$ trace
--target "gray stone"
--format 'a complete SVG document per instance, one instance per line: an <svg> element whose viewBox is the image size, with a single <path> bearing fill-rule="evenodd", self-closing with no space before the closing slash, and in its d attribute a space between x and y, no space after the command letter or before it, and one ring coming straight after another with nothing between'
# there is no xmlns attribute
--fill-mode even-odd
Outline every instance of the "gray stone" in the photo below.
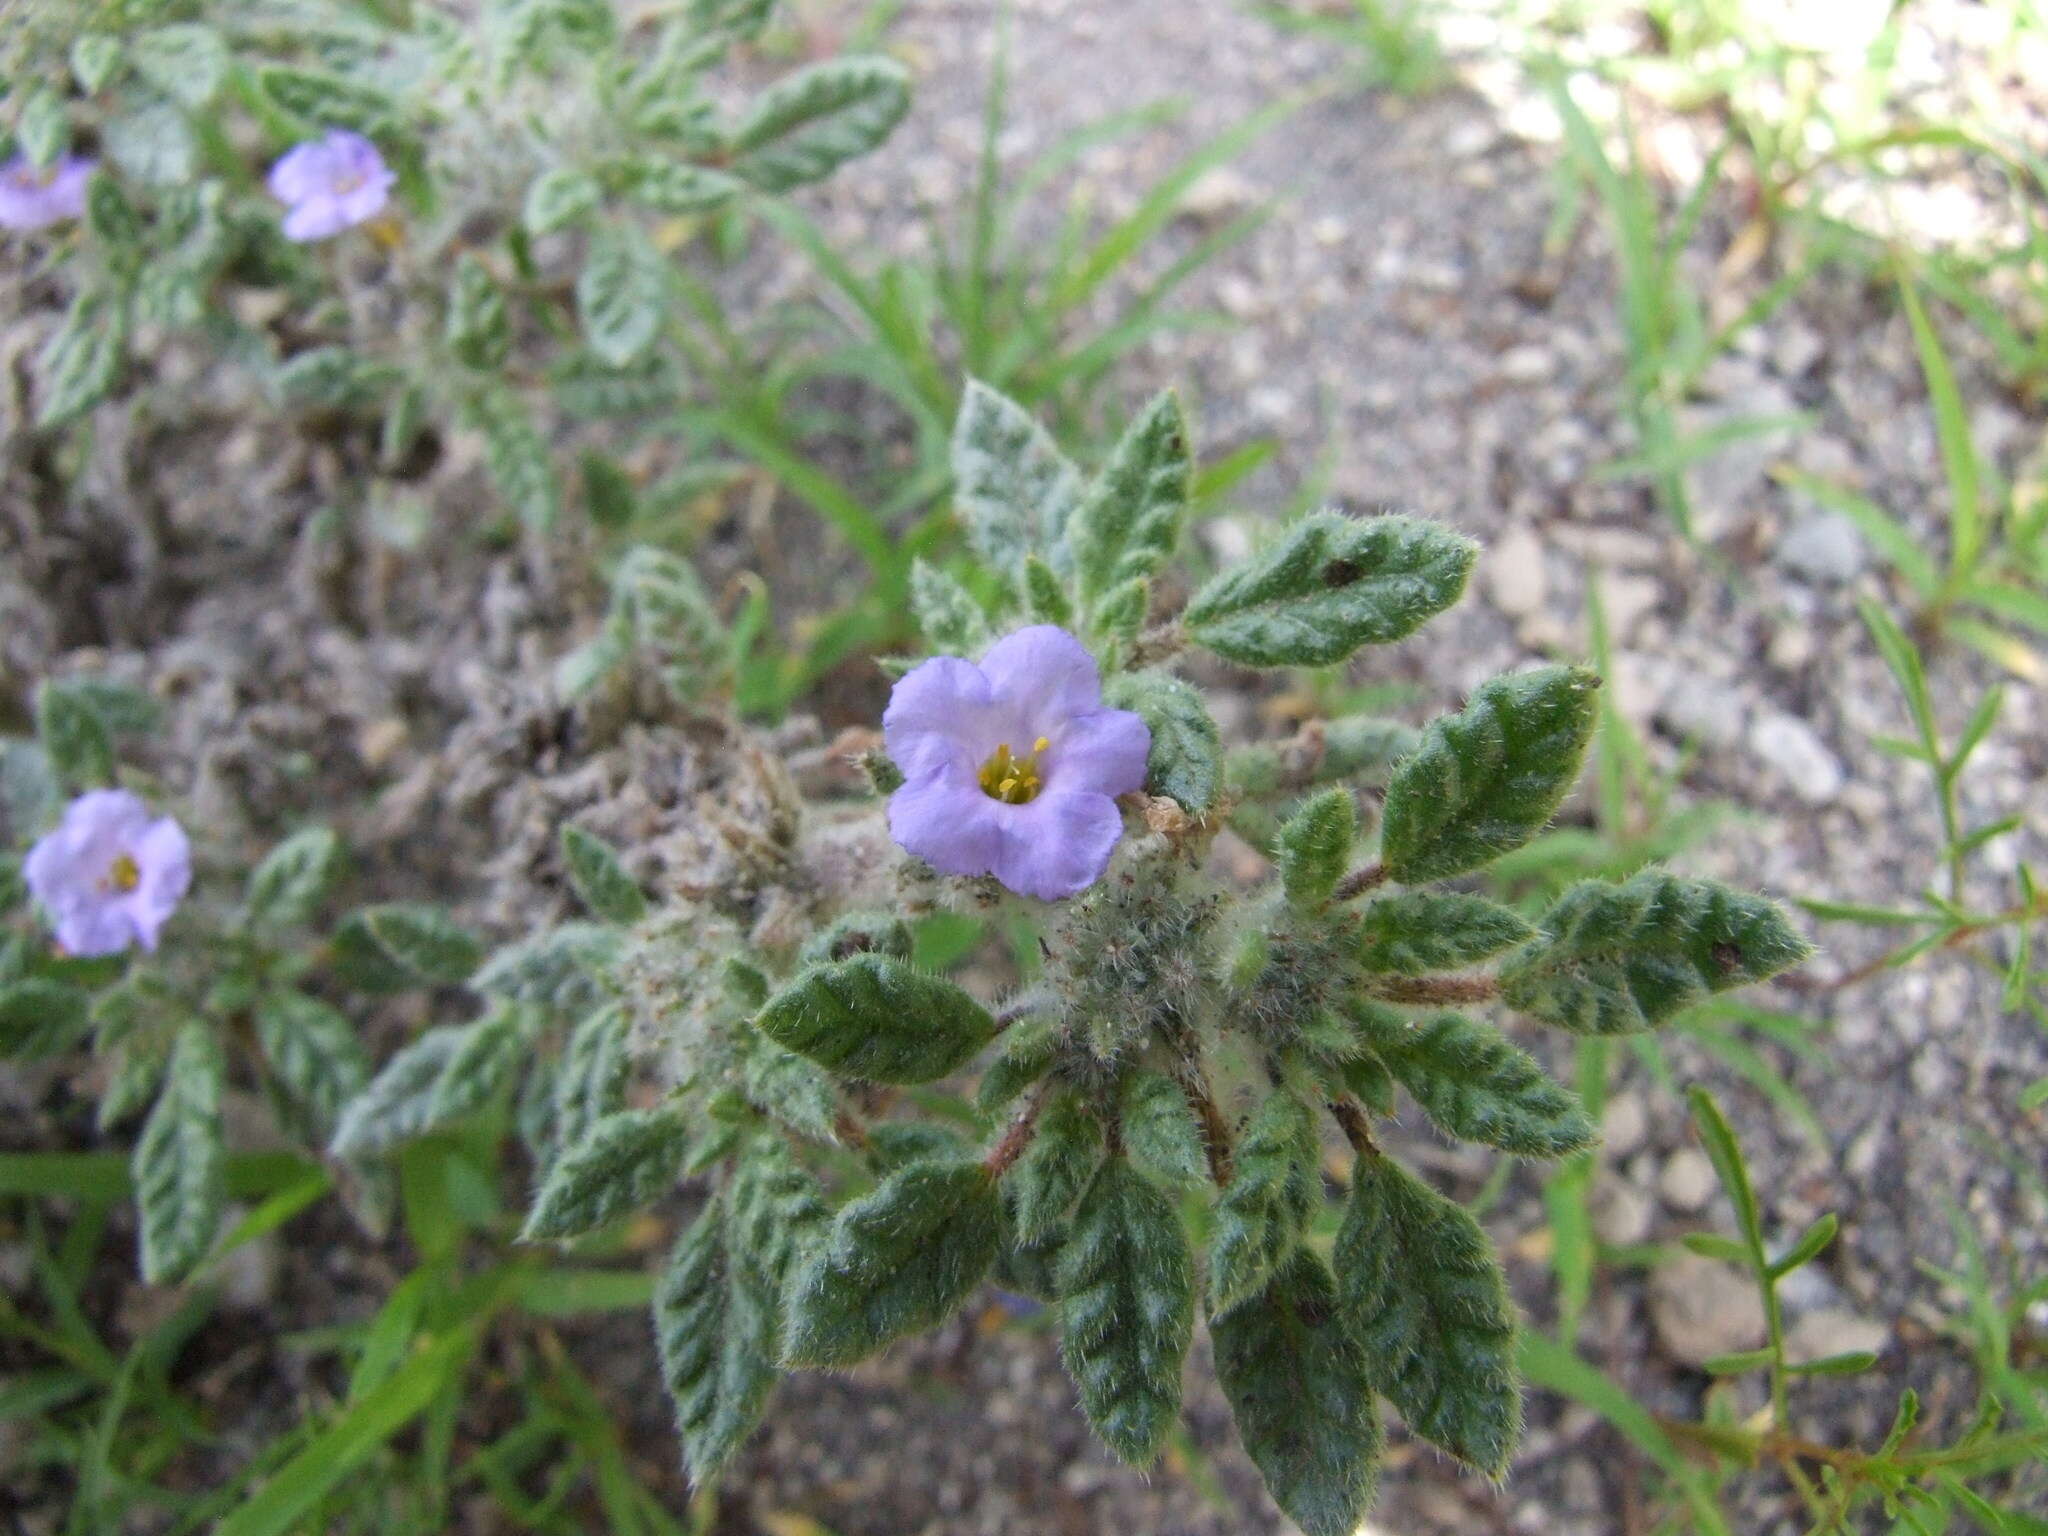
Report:
<svg viewBox="0 0 2048 1536"><path fill-rule="evenodd" d="M1786 1343L1788 1358L1794 1363L1865 1351L1880 1355L1890 1341L1891 1333L1887 1324L1863 1317L1845 1308L1831 1307L1813 1311L1798 1319L1789 1330Z"/></svg>
<svg viewBox="0 0 2048 1536"><path fill-rule="evenodd" d="M1655 1220L1655 1205L1651 1197L1636 1185L1608 1178L1595 1185L1591 1201L1591 1221L1595 1234L1602 1243L1611 1246L1628 1246L1644 1242L1650 1236Z"/></svg>
<svg viewBox="0 0 2048 1536"><path fill-rule="evenodd" d="M1486 590L1496 607L1511 619L1521 620L1541 613L1547 600L1548 590L1543 543L1527 524L1515 524L1487 548L1482 566Z"/></svg>
<svg viewBox="0 0 2048 1536"><path fill-rule="evenodd" d="M1603 1149L1609 1157L1617 1162L1630 1156L1643 1146L1647 1132L1647 1111L1642 1095L1634 1090L1625 1090L1611 1096L1604 1109L1600 1126Z"/></svg>
<svg viewBox="0 0 2048 1536"><path fill-rule="evenodd" d="M1839 585L1854 581L1870 564L1870 552L1859 529L1850 518L1836 512L1818 511L1799 517L1779 540L1773 554L1777 563L1794 575L1816 584Z"/></svg>
<svg viewBox="0 0 2048 1536"><path fill-rule="evenodd" d="M1753 722L1749 732L1749 744L1753 753L1773 769L1802 801L1815 806L1829 804L1841 794L1846 777L1842 763L1807 722L1778 710L1762 715Z"/></svg>
<svg viewBox="0 0 2048 1536"><path fill-rule="evenodd" d="M1667 1206L1680 1213L1695 1214L1705 1209L1718 1188L1718 1181L1710 1160L1698 1149L1686 1147L1673 1152L1665 1161L1658 1180L1659 1193Z"/></svg>
<svg viewBox="0 0 2048 1536"><path fill-rule="evenodd" d="M1765 1337L1765 1318L1753 1280L1730 1264L1685 1252L1658 1268L1651 1277L1649 1301L1652 1325L1661 1346L1674 1360L1697 1367L1716 1356L1761 1346Z"/></svg>

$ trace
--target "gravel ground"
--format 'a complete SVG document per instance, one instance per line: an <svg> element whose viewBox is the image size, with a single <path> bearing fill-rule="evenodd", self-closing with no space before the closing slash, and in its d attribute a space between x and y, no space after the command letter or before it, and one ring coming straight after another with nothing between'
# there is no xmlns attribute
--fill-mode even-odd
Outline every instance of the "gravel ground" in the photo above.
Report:
<svg viewBox="0 0 2048 1536"><path fill-rule="evenodd" d="M1599 580L1617 651L1611 687L1662 765L1687 761L1684 795L1738 808L1683 867L1790 895L1899 903L1930 881L1939 830L1922 775L1871 746L1905 722L1853 606L1883 581L1855 536L1770 480L1780 460L1856 484L1936 541L1941 473L1909 336L1882 294L1846 277L1822 280L1714 369L1701 415L1806 410L1817 424L1799 439L1743 444L1697 473L1701 525L1729 578L1676 538L1643 489L1592 472L1632 446L1615 404L1624 362L1603 235L1589 226L1563 255L1546 251L1556 151L1514 136L1522 105L1459 88L1416 104L1343 92L1318 96L1196 193L1175 243L1266 201L1275 215L1198 285L1234 328L1159 341L1132 368L1129 393L1180 383L1212 450L1271 434L1281 453L1207 535L1225 551L1330 450L1330 491L1349 503L1400 502L1446 519L1489 544L1471 602L1371 667L1439 709L1499 669L1585 650L1585 591ZM596 806L620 834L663 846L684 834L701 785L681 726L570 723L548 696L547 671L595 611L576 559L455 541L398 554L320 511L360 465L357 446L252 423L237 379L197 369L128 417L102 415L80 498L54 493L55 467L25 452L12 367L0 381L9 450L0 484L0 700L20 701L47 670L90 665L145 680L180 701L156 764L219 828L258 843L312 807L350 806L362 893L443 893L500 930L560 906L546 841L559 817ZM1952 1256L1951 1208L2030 1276L2043 1266L2039 1169L2048 1159L2043 1119L2012 1107L2048 1059L2040 1030L1997 1009L1997 982L1954 956L1836 990L1881 937L1830 925L1800 986L1760 999L1824 1022L1822 1066L1761 1047L1815 1105L1824 1147L1683 1039L1668 1048L1677 1079L1711 1084L1744 1136L1774 1234L1837 1210L1844 1236L1787 1294L1799 1350L1880 1349L1881 1367L1856 1385L1807 1390L1819 1438L1873 1438L1909 1383L1943 1427L1970 1416L1968 1361L1938 1331L1948 1299L1914 1264ZM791 1536L806 1515L841 1535L1257 1532L1284 1528L1239 1452L1204 1364L1190 1368L1190 1435L1149 1478L1119 1467L1087 1437L1046 1329L991 1309L844 1377L800 1377L725 1485L719 1530ZM1126 0L1017 0L1007 164L1107 109L1176 94L1192 103L1183 121L1091 153L1081 174L1112 211L1194 145L1280 95L1326 81L1339 60L1317 45L1284 40L1221 0L1162 9ZM1375 1522L1386 1533L1505 1531L1571 1536L1645 1529L1646 1474L1591 1415L1538 1396L1520 1463L1496 1489L1395 1434ZM916 248L915 211L956 205L972 174L992 27L982 0L909 0L891 36L921 78L914 114L890 145L815 200L847 246ZM1757 1324L1703 1260L1603 1274L1584 1331L1588 1352L1658 1411L1698 1412L1705 1355L1747 1345ZM1729 1222L1678 1102L1631 1062L1609 1111L1597 1216L1603 1239L1634 1245ZM1992 865L2044 854L2044 700L2018 679L1964 796L1970 822L2023 815ZM341 1233L311 1233L251 1280L250 1304L283 1328L372 1306L383 1262L313 1264L305 1254ZM623 1320L574 1344L635 1430L635 1461L673 1483L672 1452L643 1334ZM1525 1306L1545 1319L1547 1240L1535 1178L1518 1171L1488 1218ZM60 1083L9 1079L9 1145L82 1145L84 1120ZM1961 371L1981 439L2009 473L2041 428L1964 356ZM484 495L472 446L455 441L419 484L447 529ZM1451 1193L1472 1195L1488 1167L1412 1128L1395 1139ZM1935 696L1953 727L1993 675L1970 653L1935 657ZM8 296L0 353L20 360L51 322L33 285ZM800 521L785 508L767 528L719 529L713 575ZM1738 1529L1792 1530L1780 1490L1763 1485ZM302 1388L274 1378L260 1401L283 1417ZM795 265L761 278L764 300L801 288ZM1225 727L1270 728L1248 695Z"/></svg>

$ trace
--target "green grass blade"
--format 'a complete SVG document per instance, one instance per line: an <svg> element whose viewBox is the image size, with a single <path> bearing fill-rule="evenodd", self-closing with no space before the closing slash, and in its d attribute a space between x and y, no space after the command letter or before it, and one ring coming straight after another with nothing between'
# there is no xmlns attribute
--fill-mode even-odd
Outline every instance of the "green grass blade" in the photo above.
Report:
<svg viewBox="0 0 2048 1536"><path fill-rule="evenodd" d="M481 1318L435 1339L371 1392L358 1400L216 1528L215 1536L287 1536L314 1528L305 1519L323 1498L428 1406L461 1367L478 1341L483 1324Z"/></svg>
<svg viewBox="0 0 2048 1536"><path fill-rule="evenodd" d="M1603 1418L1668 1476L1688 1507L1699 1536L1733 1536L1706 1483L1653 1416L1616 1383L1583 1358L1540 1333L1528 1331L1519 1340L1519 1367L1530 1384L1574 1400Z"/></svg>
<svg viewBox="0 0 2048 1536"><path fill-rule="evenodd" d="M1266 132L1299 109L1307 98L1299 96L1274 102L1221 133L1186 158L1151 188L1137 208L1096 242L1048 297L1048 308L1062 314L1087 300L1109 277L1121 268L1174 217L1186 192L1205 174L1233 159Z"/></svg>
<svg viewBox="0 0 2048 1536"><path fill-rule="evenodd" d="M1911 279L1901 274L1900 288L1934 413L1941 455L1950 493L1951 571L1959 579L1973 571L1983 550L1983 516L1979 466L1967 413L1949 361L1927 316Z"/></svg>

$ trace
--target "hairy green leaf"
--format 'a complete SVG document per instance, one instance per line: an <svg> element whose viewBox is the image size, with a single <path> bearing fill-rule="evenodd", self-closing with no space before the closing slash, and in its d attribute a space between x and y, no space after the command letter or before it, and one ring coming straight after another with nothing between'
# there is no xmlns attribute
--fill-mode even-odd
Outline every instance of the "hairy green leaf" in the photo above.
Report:
<svg viewBox="0 0 2048 1536"><path fill-rule="evenodd" d="M87 182L85 220L89 233L109 264L125 274L132 273L140 259L144 230L140 216L114 177L104 170L92 172Z"/></svg>
<svg viewBox="0 0 2048 1536"><path fill-rule="evenodd" d="M608 223L595 232L576 285L577 306L585 340L594 355L611 367L624 368L635 362L651 347L660 332L667 293L667 270L663 259L637 227Z"/></svg>
<svg viewBox="0 0 2048 1536"><path fill-rule="evenodd" d="M362 1091L342 1106L330 1149L337 1157L354 1158L385 1150L439 1127L445 1119L438 1111L443 1082L453 1064L461 1060L468 1066L492 1061L490 1051L464 1058L478 1025L432 1027L393 1056ZM459 1104L461 1095L451 1092L451 1097Z"/></svg>
<svg viewBox="0 0 2048 1536"><path fill-rule="evenodd" d="M774 9L775 0L690 0L689 9L691 28L694 33L723 33L743 40L755 37L764 29Z"/></svg>
<svg viewBox="0 0 2048 1536"><path fill-rule="evenodd" d="M1373 1501L1382 1438L1366 1356L1338 1304L1334 1282L1324 1261L1302 1248L1278 1271L1262 1293L1211 1324L1215 1368L1243 1442L1275 1500L1306 1536L1349 1536L1360 1527Z"/></svg>
<svg viewBox="0 0 2048 1536"><path fill-rule="evenodd" d="M980 1004L954 984L879 954L862 954L804 971L772 998L756 1020L759 1028L771 1039L840 1075L872 1081L906 1084L929 1082L958 1069L995 1035L994 1021Z"/></svg>
<svg viewBox="0 0 2048 1536"><path fill-rule="evenodd" d="M196 172L199 146L185 113L171 102L156 102L137 110L112 115L102 129L102 141L109 159L127 175L144 184L166 189L179 188L189 183Z"/></svg>
<svg viewBox="0 0 2048 1536"><path fill-rule="evenodd" d="M1360 1156L1334 1253L1339 1298L1358 1336L1377 1389L1395 1404L1413 1431L1491 1477L1504 1474L1519 1436L1522 1400L1514 1367L1516 1329L1502 1274L1484 1235L1464 1208L1440 1196L1384 1155Z"/></svg>
<svg viewBox="0 0 2048 1536"><path fill-rule="evenodd" d="M983 1074L976 1093L976 1106L985 1114L992 1115L1045 1075L1057 1057L1060 1039L1056 1018L1025 1018L1003 1031L999 1054Z"/></svg>
<svg viewBox="0 0 2048 1536"><path fill-rule="evenodd" d="M150 1284L172 1283L187 1276L205 1257L212 1244L225 1201L225 1151L222 1143L220 1097L224 1069L216 1042L207 1027L194 1023L180 1029L157 1100L134 1150L131 1160L140 1228L141 1273Z"/></svg>
<svg viewBox="0 0 2048 1536"><path fill-rule="evenodd" d="M1222 786L1222 751L1218 729L1198 691L1179 679L1157 671L1117 674L1105 682L1104 702L1111 707L1134 711L1144 720L1150 733L1146 791L1172 798L1192 814L1202 814L1214 804Z"/></svg>
<svg viewBox="0 0 2048 1536"><path fill-rule="evenodd" d="M485 463L502 498L527 529L540 534L552 529L559 515L560 490L546 442L519 398L508 388L495 386L481 390L466 403L465 418L484 437Z"/></svg>
<svg viewBox="0 0 2048 1536"><path fill-rule="evenodd" d="M610 1004L594 1009L572 1031L564 1047L552 1085L554 1136L557 1149L576 1147L594 1124L624 1107L631 1060L628 1047L631 1020L622 1005Z"/></svg>
<svg viewBox="0 0 2048 1536"><path fill-rule="evenodd" d="M426 904L394 903L364 908L361 915L369 934L391 961L422 982L456 984L467 980L476 969L482 953L478 942L441 909Z"/></svg>
<svg viewBox="0 0 2048 1536"><path fill-rule="evenodd" d="M512 338L510 314L503 294L488 268L474 252L463 252L456 260L448 291L445 337L450 352L466 367L488 371L500 368L509 354Z"/></svg>
<svg viewBox="0 0 2048 1536"><path fill-rule="evenodd" d="M679 1238L657 1284L651 1310L664 1383L672 1400L690 1474L699 1485L716 1476L761 1420L779 1376L776 1304L773 1296L738 1264L728 1250L722 1204L714 1199Z"/></svg>
<svg viewBox="0 0 2048 1536"><path fill-rule="evenodd" d="M643 206L672 215L691 215L719 207L747 189L747 182L723 172L685 162L649 157L632 162L626 184L627 196Z"/></svg>
<svg viewBox="0 0 2048 1536"><path fill-rule="evenodd" d="M529 185L524 202L522 217L526 230L535 234L551 233L578 223L597 207L602 199L602 188L593 176L579 169L557 168L542 173Z"/></svg>
<svg viewBox="0 0 2048 1536"><path fill-rule="evenodd" d="M1350 790L1334 785L1309 798L1280 828L1273 847L1288 902L1297 908L1312 910L1326 904L1346 870L1356 829L1356 809Z"/></svg>
<svg viewBox="0 0 2048 1536"><path fill-rule="evenodd" d="M833 1216L816 1177L800 1162L780 1132L764 1130L747 1139L728 1190L730 1232L740 1262L752 1266L779 1297L828 1231Z"/></svg>
<svg viewBox="0 0 2048 1536"><path fill-rule="evenodd" d="M1231 1182L1215 1205L1209 1244L1209 1306L1213 1316L1222 1317L1238 1304L1260 1293L1298 1244L1320 1196L1318 1126L1313 1107L1288 1090L1276 1089L1266 1097L1238 1143Z"/></svg>
<svg viewBox="0 0 2048 1536"><path fill-rule="evenodd" d="M227 46L220 34L211 27L195 24L176 24L139 31L129 42L129 56L138 73L158 90L189 108L203 107L213 98L226 76L230 61Z"/></svg>
<svg viewBox="0 0 2048 1536"><path fill-rule="evenodd" d="M892 60L876 56L851 56L811 65L775 83L744 116L733 133L731 171L759 188L776 193L822 179L842 164L873 149L884 140L909 109L907 73Z"/></svg>
<svg viewBox="0 0 2048 1536"><path fill-rule="evenodd" d="M397 106L390 96L375 88L336 74L281 65L266 65L257 72L257 80L264 94L280 109L303 120L311 129L345 128L373 136L398 118Z"/></svg>
<svg viewBox="0 0 2048 1536"><path fill-rule="evenodd" d="M434 1084L427 1112L430 1125L443 1126L482 1109L511 1081L524 1060L538 1023L532 1010L515 1003L499 1002L486 1015L460 1030L460 1040Z"/></svg>
<svg viewBox="0 0 2048 1536"><path fill-rule="evenodd" d="M51 770L63 784L74 790L109 787L114 783L114 757L110 734L100 714L82 694L62 683L44 682L36 693L36 733Z"/></svg>
<svg viewBox="0 0 2048 1536"><path fill-rule="evenodd" d="M1547 823L1575 781L1597 717L1597 677L1579 668L1548 667L1492 680L1479 689L1463 713L1433 721L1415 752L1394 773L1385 804L1382 860L1393 878L1412 885L1465 873L1527 842Z"/></svg>
<svg viewBox="0 0 2048 1536"><path fill-rule="evenodd" d="M775 1121L816 1139L830 1141L837 1138L837 1095L829 1075L813 1061L776 1043L758 1030L747 1030L741 1064L741 1089L748 1103Z"/></svg>
<svg viewBox="0 0 2048 1536"><path fill-rule="evenodd" d="M1121 1160L1111 1159L1083 1195L1057 1264L1062 1356L1091 1424L1116 1454L1133 1465L1150 1464L1175 1421L1181 1404L1181 1368L1192 1337L1194 1294L1193 1264L1178 1214L1161 1190Z"/></svg>
<svg viewBox="0 0 2048 1536"><path fill-rule="evenodd" d="M955 424L951 450L955 507L973 548L993 570L1018 578L1033 555L1047 556L1066 527L1082 493L1082 477L1045 430L1023 407L979 381L969 380ZM1041 564L1045 577L1059 590L1051 567ZM1047 615L1046 622L1065 622Z"/></svg>
<svg viewBox="0 0 2048 1536"><path fill-rule="evenodd" d="M1175 549L1188 501L1191 455L1187 426L1177 396L1171 390L1160 393L1121 437L1104 468L1088 486L1069 521L1068 534L1083 603L1092 611L1106 594L1135 579L1151 576Z"/></svg>
<svg viewBox="0 0 2048 1536"><path fill-rule="evenodd" d="M73 1047L85 1032L90 1018L91 995L82 988L47 976L26 976L0 983L0 1058L17 1056L40 1057L56 1054Z"/></svg>
<svg viewBox="0 0 2048 1536"><path fill-rule="evenodd" d="M68 115L61 95L48 84L39 84L27 90L15 118L14 139L31 166L38 170L47 170L55 164L67 147L70 134Z"/></svg>
<svg viewBox="0 0 2048 1536"><path fill-rule="evenodd" d="M73 420L107 397L115 387L126 352L129 327L129 307L124 294L83 286L72 301L64 320L37 355L36 370L38 400L37 425L48 428Z"/></svg>
<svg viewBox="0 0 2048 1536"><path fill-rule="evenodd" d="M95 95L112 79L123 58L123 46L118 38L102 33L89 32L78 37L71 47L69 61L73 75L81 89L88 95Z"/></svg>
<svg viewBox="0 0 2048 1536"><path fill-rule="evenodd" d="M1501 971L1502 995L1509 1005L1542 1021L1582 1034L1606 1035L1648 1030L1706 996L1770 977L1804 959L1811 951L1773 902L1707 881L1691 881L1651 869L1618 886L1596 881L1573 886L1544 916L1538 938L1509 959Z"/></svg>
<svg viewBox="0 0 2048 1536"><path fill-rule="evenodd" d="M1035 623L1051 624L1064 628L1070 627L1073 621L1072 599L1060 577L1046 561L1035 554L1025 556L1021 569L1020 595L1029 618Z"/></svg>
<svg viewBox="0 0 2048 1536"><path fill-rule="evenodd" d="M1006 1181L1012 1200L1011 1208L1017 1237L1027 1244L1043 1238L1063 1220L1093 1178L1104 1154L1105 1142L1102 1125L1079 1094L1071 1089L1057 1092L1040 1114L1031 1144L1010 1171Z"/></svg>
<svg viewBox="0 0 2048 1536"><path fill-rule="evenodd" d="M381 398L395 375L388 365L377 363L342 344L307 348L283 360L270 374L270 386L281 403L293 408L345 410L371 406Z"/></svg>
<svg viewBox="0 0 2048 1536"><path fill-rule="evenodd" d="M318 825L300 829L274 846L257 865L248 881L244 921L249 930L264 934L275 934L309 922L339 877L343 848L332 829Z"/></svg>
<svg viewBox="0 0 2048 1536"><path fill-rule="evenodd" d="M1468 967L1525 941L1533 932L1515 911L1469 894L1409 891L1377 897L1359 913L1357 956L1366 971L1413 977Z"/></svg>
<svg viewBox="0 0 2048 1536"><path fill-rule="evenodd" d="M664 550L639 545L629 551L613 575L613 617L630 635L642 654L659 668L664 681L681 701L692 704L727 677L731 663L731 639L694 568L684 558Z"/></svg>
<svg viewBox="0 0 2048 1536"><path fill-rule="evenodd" d="M560 836L562 854L571 882L580 898L595 916L607 922L630 924L645 916L647 901L637 882L627 872L614 850L603 840L573 824L564 823Z"/></svg>
<svg viewBox="0 0 2048 1536"><path fill-rule="evenodd" d="M936 1325L957 1310L994 1264L1003 1217L995 1183L979 1163L929 1160L902 1167L871 1192L841 1209L822 1246L791 1283L785 1361L797 1366L845 1366L857 1362L904 1335Z"/></svg>
<svg viewBox="0 0 2048 1536"><path fill-rule="evenodd" d="M303 1128L309 1140L323 1141L334 1131L343 1107L364 1089L370 1079L370 1057L350 1020L330 1005L296 990L287 989L266 994L258 1003L255 1014L258 1037L267 1064L304 1120Z"/></svg>
<svg viewBox="0 0 2048 1536"><path fill-rule="evenodd" d="M1548 1076L1531 1056L1517 1048L1492 1026L1452 1011L1423 1020L1413 1020L1392 1009L1361 1005L1353 1014L1365 1029L1374 1055L1394 1073L1430 1117L1447 1134L1530 1158L1557 1158L1590 1147L1597 1137L1593 1126L1576 1097Z"/></svg>
<svg viewBox="0 0 2048 1536"><path fill-rule="evenodd" d="M531 1004L557 1016L577 1016L598 1005L607 992L600 981L615 959L621 943L618 930L599 923L571 921L497 948L470 976L469 988L490 997Z"/></svg>
<svg viewBox="0 0 2048 1536"><path fill-rule="evenodd" d="M1126 1155L1137 1169L1170 1185L1198 1182L1206 1176L1207 1160L1200 1127L1181 1089L1163 1073L1140 1068L1126 1076L1121 1091L1120 1138Z"/></svg>
<svg viewBox="0 0 2048 1536"><path fill-rule="evenodd" d="M956 580L920 557L913 561L910 580L911 607L919 628L931 649L937 654L961 657L977 656L991 641L986 615L971 593Z"/></svg>
<svg viewBox="0 0 2048 1536"><path fill-rule="evenodd" d="M523 1241L560 1240L579 1236L651 1203L676 1181L691 1130L678 1112L667 1108L614 1111L591 1125L578 1144L562 1148L536 1197L521 1236Z"/></svg>
<svg viewBox="0 0 2048 1536"><path fill-rule="evenodd" d="M1389 515L1358 519L1325 510L1297 522L1273 549L1212 579L1190 602L1182 618L1193 640L1228 659L1250 666L1323 666L1342 661L1363 645L1386 643L1406 637L1462 595L1478 546L1442 525L1414 517Z"/></svg>

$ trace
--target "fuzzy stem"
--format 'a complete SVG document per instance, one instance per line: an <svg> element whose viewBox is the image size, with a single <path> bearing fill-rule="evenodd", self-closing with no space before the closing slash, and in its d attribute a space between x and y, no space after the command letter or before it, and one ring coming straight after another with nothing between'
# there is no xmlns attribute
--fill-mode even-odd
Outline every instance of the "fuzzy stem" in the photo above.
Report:
<svg viewBox="0 0 2048 1536"><path fill-rule="evenodd" d="M864 1151L869 1147L871 1139L865 1125L849 1111L842 1107L835 1115L834 1132L839 1140L856 1151Z"/></svg>
<svg viewBox="0 0 2048 1536"><path fill-rule="evenodd" d="M1499 997L1500 986L1497 978L1489 975L1468 976L1376 977L1368 984L1372 996L1391 1002L1426 1005L1486 1002Z"/></svg>
<svg viewBox="0 0 2048 1536"><path fill-rule="evenodd" d="M1054 1084L1047 1080L1039 1084L983 1163L984 1169L992 1179L1000 1178L1028 1148L1036 1134L1037 1122Z"/></svg>
<svg viewBox="0 0 2048 1536"><path fill-rule="evenodd" d="M1188 638L1176 619L1161 624L1139 636L1132 644L1128 664L1133 669L1153 665L1168 659L1185 647Z"/></svg>
<svg viewBox="0 0 2048 1536"><path fill-rule="evenodd" d="M1356 1154L1362 1158L1379 1158L1381 1154L1371 1134L1371 1123L1369 1113L1353 1095L1343 1094L1330 1101L1328 1108Z"/></svg>
<svg viewBox="0 0 2048 1536"><path fill-rule="evenodd" d="M1212 1180L1219 1188L1228 1186L1233 1176L1233 1147L1228 1125L1216 1102L1199 1060L1176 1056L1172 1068L1172 1076L1198 1120Z"/></svg>
<svg viewBox="0 0 2048 1536"><path fill-rule="evenodd" d="M1376 862L1349 873L1340 880L1333 892L1333 899L1338 902L1349 901L1382 884L1388 877L1384 863Z"/></svg>
<svg viewBox="0 0 2048 1536"><path fill-rule="evenodd" d="M1012 1000L994 1013L993 1018L998 1034L1042 1008L1045 1002L1044 996L1027 993Z"/></svg>

